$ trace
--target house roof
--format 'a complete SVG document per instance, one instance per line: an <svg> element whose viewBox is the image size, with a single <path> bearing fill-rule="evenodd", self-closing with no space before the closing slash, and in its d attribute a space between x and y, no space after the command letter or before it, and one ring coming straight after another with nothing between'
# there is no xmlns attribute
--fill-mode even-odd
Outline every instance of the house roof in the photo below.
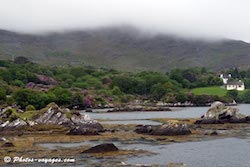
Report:
<svg viewBox="0 0 250 167"><path fill-rule="evenodd" d="M229 82L225 85L244 85L244 83L242 82Z"/></svg>

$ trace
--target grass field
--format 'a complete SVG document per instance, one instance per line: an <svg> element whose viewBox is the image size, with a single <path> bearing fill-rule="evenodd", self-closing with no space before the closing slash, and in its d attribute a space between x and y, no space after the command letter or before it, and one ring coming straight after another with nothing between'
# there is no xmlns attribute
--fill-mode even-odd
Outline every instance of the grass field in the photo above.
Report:
<svg viewBox="0 0 250 167"><path fill-rule="evenodd" d="M196 95L205 95L203 94L208 95L216 95L221 97L226 95L227 91L227 90L222 88L218 86L213 86L215 87L205 87L192 89L191 92L195 94Z"/></svg>
<svg viewBox="0 0 250 167"><path fill-rule="evenodd" d="M220 97L222 97L226 95L227 91L227 90L222 88L219 86L216 86L212 87L207 87L195 88L190 91L196 95L216 95ZM240 91L238 92L240 96L241 95L247 90L247 89L243 91Z"/></svg>

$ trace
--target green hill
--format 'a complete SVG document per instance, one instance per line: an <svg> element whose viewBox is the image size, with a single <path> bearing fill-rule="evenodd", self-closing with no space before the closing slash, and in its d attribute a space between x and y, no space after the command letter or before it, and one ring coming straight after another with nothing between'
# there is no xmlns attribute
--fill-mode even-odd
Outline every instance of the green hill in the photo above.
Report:
<svg viewBox="0 0 250 167"><path fill-rule="evenodd" d="M110 28L91 30L66 32L62 33L52 33L45 35L33 35L21 34L0 30L0 59L11 59L16 56L25 56L31 59L35 62L51 65L72 64L81 64L90 65L98 67L114 68L119 70L134 71L151 70L165 72L174 68L185 68L197 66L207 67L210 69L221 69L233 67L249 67L250 55L250 44L240 41L232 40L228 40L208 42L197 40L189 40L166 35L149 36L131 27L124 28Z"/></svg>

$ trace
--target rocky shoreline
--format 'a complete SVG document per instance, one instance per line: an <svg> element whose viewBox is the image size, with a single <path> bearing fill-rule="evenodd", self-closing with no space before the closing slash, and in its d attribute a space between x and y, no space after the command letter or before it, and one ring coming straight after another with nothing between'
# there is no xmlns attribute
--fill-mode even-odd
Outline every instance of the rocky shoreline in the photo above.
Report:
<svg viewBox="0 0 250 167"><path fill-rule="evenodd" d="M120 157L139 156L151 153L140 150L124 150L112 144L115 141L133 143L149 142L153 144L169 144L178 142L197 141L219 138L223 138L235 136L244 136L249 134L244 131L250 131L249 120L249 116L241 115L239 111L231 107L227 107L222 103L216 101L201 118L193 119L158 119L163 125L101 125L101 123L91 119L85 114L61 108L55 104L48 106L39 113L35 113L32 118L24 119L13 117L14 109L10 114L10 108L6 108L5 110L1 110L0 115L1 120L0 125L0 132L1 138L0 142L1 148L0 155L9 155L13 156L22 153L23 156L34 156L38 157L51 156L63 156L78 157L79 162L82 154L88 152L87 150L95 146L84 145L80 147L66 149L64 148L59 148L56 150L50 150L37 146L37 143L50 143L59 142L67 143L89 141L99 141L108 144L97 148L98 152L88 156L94 159L99 157L106 158L111 156L115 158ZM117 167L117 163L112 165ZM125 166L134 166L126 164ZM39 154L33 155L34 152ZM12 117L17 119L9 119Z"/></svg>
<svg viewBox="0 0 250 167"><path fill-rule="evenodd" d="M15 114L16 114L17 110L13 109L15 108L8 107L4 109L0 112L0 118L1 122L0 127L0 131L2 131L9 130L7 131L13 130L30 127L30 128L34 127L35 124L36 126L37 127L47 125L61 126L64 127L69 128L68 134L75 135L96 135L104 130L102 125L96 121L89 118L88 115L83 115L78 112L72 112L68 109L63 109L58 106L59 105L53 104L49 104L47 107L32 116L31 120L27 120L27 118L21 119L22 118L17 118Z"/></svg>

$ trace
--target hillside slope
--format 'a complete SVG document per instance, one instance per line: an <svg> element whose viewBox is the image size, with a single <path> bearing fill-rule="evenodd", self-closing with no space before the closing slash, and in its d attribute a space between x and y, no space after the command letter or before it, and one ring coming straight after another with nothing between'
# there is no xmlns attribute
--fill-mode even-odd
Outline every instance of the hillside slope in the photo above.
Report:
<svg viewBox="0 0 250 167"><path fill-rule="evenodd" d="M218 42L207 42L196 40L189 40L166 35L149 36L142 34L137 30L132 28L106 28L104 29L66 32L62 33L52 33L45 35L33 35L21 34L0 30L0 58L5 59L10 59L14 56L27 56L35 62L51 65L54 64L81 64L113 68L120 70L132 71L151 70L160 71L164 72L173 68L181 68L197 66L204 66L213 69L220 69L234 67L240 67L244 68L249 67L250 57L250 44L241 41L231 40L225 40Z"/></svg>

